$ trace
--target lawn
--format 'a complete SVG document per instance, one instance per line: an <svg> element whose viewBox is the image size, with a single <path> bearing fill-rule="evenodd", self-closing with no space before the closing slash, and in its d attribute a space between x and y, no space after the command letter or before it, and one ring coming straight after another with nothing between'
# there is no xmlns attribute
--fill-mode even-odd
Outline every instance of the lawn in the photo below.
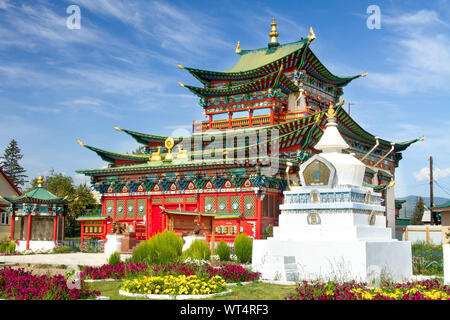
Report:
<svg viewBox="0 0 450 320"><path fill-rule="evenodd" d="M292 285L281 285L264 283L260 283L256 283L247 285L238 285L233 287L229 287L233 292L228 295L210 298L205 300L237 300L235 299L244 300L283 300L285 296L290 296L294 291L296 286ZM108 296L112 300L147 300L149 299L128 297L119 295L119 290L123 282L119 281L117 282L96 282L88 284L90 290L96 290L100 291L102 296Z"/></svg>

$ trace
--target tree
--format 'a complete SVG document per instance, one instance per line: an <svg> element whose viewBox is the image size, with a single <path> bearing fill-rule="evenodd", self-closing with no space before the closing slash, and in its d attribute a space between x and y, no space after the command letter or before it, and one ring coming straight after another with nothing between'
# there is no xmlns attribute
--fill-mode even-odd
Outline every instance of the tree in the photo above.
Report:
<svg viewBox="0 0 450 320"><path fill-rule="evenodd" d="M16 140L12 139L7 147L4 152L3 156L0 157L1 161L0 166L5 173L18 188L24 185L27 181L26 179L28 176L24 174L27 171L19 165L19 160L23 159L23 156L19 147Z"/></svg>
<svg viewBox="0 0 450 320"><path fill-rule="evenodd" d="M411 224L414 225L421 225L423 224L422 219L424 212L424 208L425 206L422 197L419 197L419 198L416 203L413 213L412 219L411 220Z"/></svg>
<svg viewBox="0 0 450 320"><path fill-rule="evenodd" d="M68 225L74 225L77 217L84 214L89 211L95 210L97 207L97 203L92 192L86 184L75 185L72 178L61 173L57 173L52 169L48 176L43 177L42 187L59 197L67 197L75 200L68 205L68 213L67 217ZM37 187L37 179L33 179L31 183L32 186L30 190Z"/></svg>

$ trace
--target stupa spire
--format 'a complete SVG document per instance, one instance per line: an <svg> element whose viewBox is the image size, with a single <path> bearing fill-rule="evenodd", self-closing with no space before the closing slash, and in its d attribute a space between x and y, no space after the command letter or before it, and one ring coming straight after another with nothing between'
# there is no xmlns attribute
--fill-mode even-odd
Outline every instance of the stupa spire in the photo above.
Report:
<svg viewBox="0 0 450 320"><path fill-rule="evenodd" d="M342 137L337 127L336 117L337 113L332 102L330 102L329 108L326 114L327 118L328 118L324 133L319 141L314 148L321 151L325 153L335 152L340 153L344 150L350 148L350 147L345 141ZM344 101L343 99L338 106L343 105Z"/></svg>
<svg viewBox="0 0 450 320"><path fill-rule="evenodd" d="M275 18L273 18L271 25L271 30L269 34L270 40L269 47L274 47L279 46L278 39L276 38L280 35L279 34L276 28L277 24L275 21Z"/></svg>

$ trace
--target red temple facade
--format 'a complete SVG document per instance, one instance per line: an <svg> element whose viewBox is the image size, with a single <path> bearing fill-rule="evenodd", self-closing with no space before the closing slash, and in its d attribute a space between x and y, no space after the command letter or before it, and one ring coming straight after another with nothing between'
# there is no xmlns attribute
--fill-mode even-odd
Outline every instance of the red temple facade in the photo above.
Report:
<svg viewBox="0 0 450 320"><path fill-rule="evenodd" d="M235 52L241 57L234 67L222 72L196 69L182 66L178 67L189 72L202 84L198 87L179 84L198 96L207 119L193 122L193 135L188 137L171 137L148 134L119 128L115 129L129 135L145 147L144 154L124 154L101 149L78 142L82 146L95 152L105 161L109 163L108 168L80 170L76 171L91 177L92 188L100 192L102 205L101 216L79 218L82 224L82 238L105 238L112 228L112 222L116 220L127 224L130 231L136 232L137 239L146 239L167 228L167 217L161 212L165 209L215 214L215 241L234 241L236 234L245 233L256 240L270 233L270 227L277 225L283 190L290 187L286 174L294 184L300 184L297 172L298 165L319 151L313 148L322 135L326 122L324 114L330 105L336 105L338 127L353 154L367 165L365 185L382 192L385 198L386 212L389 216L391 201L395 220L395 205L393 196L394 172L402 156L401 152L420 139L397 143L381 139L362 129L343 109L343 87L365 74L348 77L340 77L333 74L319 61L310 48L310 43L316 38L312 27L307 38L289 44L278 44L276 26L273 20L269 44L261 49L241 50L239 41Z"/></svg>

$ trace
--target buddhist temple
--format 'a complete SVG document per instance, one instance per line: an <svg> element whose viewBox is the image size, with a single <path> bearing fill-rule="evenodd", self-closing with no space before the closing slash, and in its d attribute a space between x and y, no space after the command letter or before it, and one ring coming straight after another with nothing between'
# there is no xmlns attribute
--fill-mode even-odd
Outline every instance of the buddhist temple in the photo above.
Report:
<svg viewBox="0 0 450 320"><path fill-rule="evenodd" d="M92 188L101 194L102 211L95 221L101 228L85 229L82 238L96 237L104 239L112 227L111 220L127 224L130 231L135 232L138 239L146 239L168 227L167 215L162 214L162 209L215 214L215 241L233 241L237 233L245 233L253 239L259 239L270 233L271 228L277 225L284 190L302 183L297 173L300 165L319 152L316 145L323 135L326 123L325 115L330 105L334 105L336 125L349 148L343 152L352 154L364 164L364 184L381 194L387 226L395 228L395 169L402 158L402 152L422 137L403 142L395 142L382 139L366 131L342 108L344 88L353 81L363 81L364 73L344 77L333 74L312 51L311 45L316 36L312 27L308 36L294 42L282 44L278 42L277 24L274 19L270 26L269 41L263 48L246 50L238 40L235 52L240 58L234 66L224 71L203 70L179 65L180 71L188 72L200 83L196 85L179 84L199 98L199 105L204 111L207 120L193 120L193 131L190 137L171 137L114 127L118 132L126 134L146 148L144 154L127 154L110 151L78 142L83 147L96 153L108 164L107 168L77 170L91 178ZM87 217L82 217L82 226L94 223Z"/></svg>
<svg viewBox="0 0 450 320"><path fill-rule="evenodd" d="M65 217L67 213L67 205L74 200L57 196L42 187L43 180L40 176L37 181L38 187L17 197L4 197L2 198L11 204L7 209L11 214L11 231L10 240L18 242L17 251L32 250L50 250L54 248L58 240L64 240Z"/></svg>

